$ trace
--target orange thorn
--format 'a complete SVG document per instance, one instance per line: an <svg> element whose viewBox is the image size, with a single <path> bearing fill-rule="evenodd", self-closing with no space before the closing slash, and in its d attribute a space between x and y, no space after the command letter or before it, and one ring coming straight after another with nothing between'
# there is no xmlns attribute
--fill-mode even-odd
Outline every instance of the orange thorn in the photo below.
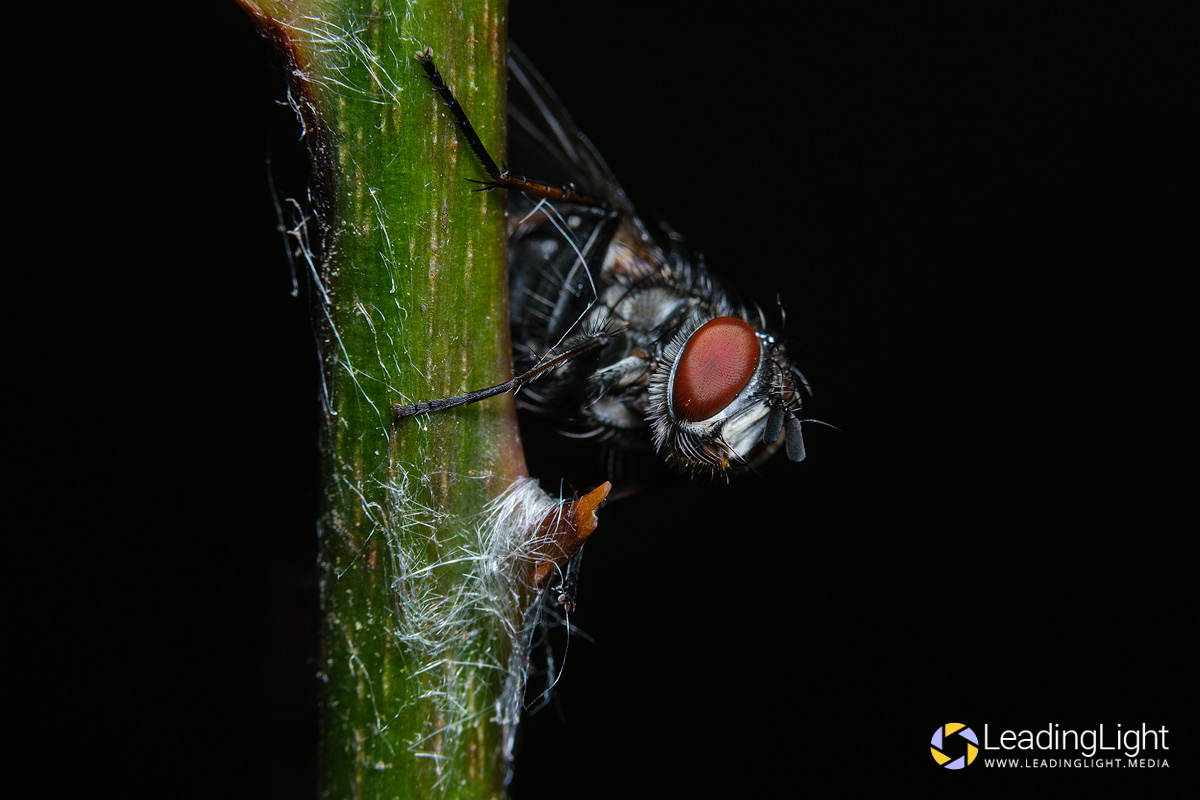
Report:
<svg viewBox="0 0 1200 800"><path fill-rule="evenodd" d="M556 566L561 566L579 550L598 525L596 512L607 497L612 488L611 482L606 481L587 494L570 502L565 508L552 510L545 518L539 527L538 537L548 537L556 553L537 565L533 573L534 585L540 588Z"/></svg>

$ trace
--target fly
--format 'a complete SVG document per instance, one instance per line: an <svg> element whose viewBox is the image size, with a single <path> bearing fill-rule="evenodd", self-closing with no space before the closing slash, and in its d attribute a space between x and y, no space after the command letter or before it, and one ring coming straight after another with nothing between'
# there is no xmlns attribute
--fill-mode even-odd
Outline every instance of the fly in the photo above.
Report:
<svg viewBox="0 0 1200 800"><path fill-rule="evenodd" d="M490 177L484 189L508 189L511 322L517 374L508 382L449 398L392 407L396 419L451 408L522 388L522 405L557 422L565 432L612 443L622 451L650 446L669 467L685 472L727 477L760 463L782 447L794 463L805 459L801 411L810 387L763 316L734 303L676 235L661 243L652 237L599 153L575 126L550 87L515 47L509 53L511 144L534 154L573 181L562 185L516 176L496 165L435 65L429 49L416 56L454 117L458 130Z"/></svg>

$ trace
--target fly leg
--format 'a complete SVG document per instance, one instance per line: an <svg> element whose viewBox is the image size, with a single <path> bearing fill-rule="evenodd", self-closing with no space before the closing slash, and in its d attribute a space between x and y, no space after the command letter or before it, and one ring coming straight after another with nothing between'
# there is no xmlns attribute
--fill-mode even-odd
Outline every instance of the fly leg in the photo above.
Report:
<svg viewBox="0 0 1200 800"><path fill-rule="evenodd" d="M464 111L434 64L432 52L429 48L416 54L416 58L449 109L460 133L490 177L490 181L482 183L484 191L497 188L516 189L538 199L538 205L573 246L578 256L577 266L584 268L593 296L589 309L595 301L596 289L582 252L574 242L565 223L558 216L551 203L557 201L594 208L601 212L616 213L603 201L575 191L574 187L561 187L512 175L498 167L470 122ZM601 331L583 337L565 350L556 353L557 345L531 369L503 383L452 397L407 405L393 404L393 416L395 421L411 416L462 406L513 391L582 356L606 346L617 332Z"/></svg>
<svg viewBox="0 0 1200 800"><path fill-rule="evenodd" d="M529 370L503 383L486 388L447 398L421 402L411 405L392 404L394 422L407 417L456 407L480 401L501 394L514 391L556 369L588 353L601 349L610 343L614 333L609 331L599 331L586 337L566 350L539 363Z"/></svg>
<svg viewBox="0 0 1200 800"><path fill-rule="evenodd" d="M426 48L415 56L424 69L429 79L450 110L460 132L491 179L483 184L483 190L489 190L499 188L520 190L533 197L555 202L573 203L603 209L609 209L609 205L603 201L576 191L573 186L557 186L513 175L499 168L488 152L459 103L435 66L431 49Z"/></svg>

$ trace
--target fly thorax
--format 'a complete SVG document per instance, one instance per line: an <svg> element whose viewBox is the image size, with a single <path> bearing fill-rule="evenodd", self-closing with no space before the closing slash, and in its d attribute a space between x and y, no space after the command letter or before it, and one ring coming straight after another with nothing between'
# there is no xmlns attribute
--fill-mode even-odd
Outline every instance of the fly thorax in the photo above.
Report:
<svg viewBox="0 0 1200 800"><path fill-rule="evenodd" d="M644 288L626 289L613 307L614 316L622 320L629 328L632 333L645 336L658 337L664 329L678 324L696 305L697 301L668 286L653 286Z"/></svg>

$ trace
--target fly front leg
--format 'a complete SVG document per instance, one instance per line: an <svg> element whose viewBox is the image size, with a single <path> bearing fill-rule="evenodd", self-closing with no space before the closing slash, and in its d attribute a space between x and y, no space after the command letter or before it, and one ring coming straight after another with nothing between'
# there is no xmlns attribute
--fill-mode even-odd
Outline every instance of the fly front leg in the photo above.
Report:
<svg viewBox="0 0 1200 800"><path fill-rule="evenodd" d="M611 342L614 333L607 331L600 331L584 337L566 350L545 360L529 370L503 383L486 388L447 398L417 403L412 405L392 404L394 422L403 418L452 408L477 402L501 394L514 391L563 366L586 354L600 350Z"/></svg>

